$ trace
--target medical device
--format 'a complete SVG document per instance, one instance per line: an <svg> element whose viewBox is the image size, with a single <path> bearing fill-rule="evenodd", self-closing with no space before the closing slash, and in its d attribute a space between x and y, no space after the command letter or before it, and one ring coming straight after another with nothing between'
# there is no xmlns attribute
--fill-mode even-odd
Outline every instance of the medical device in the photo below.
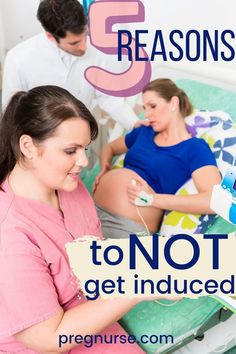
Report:
<svg viewBox="0 0 236 354"><path fill-rule="evenodd" d="M231 193L234 199L236 196L236 170L230 169L228 169L221 183L222 188Z"/></svg>
<svg viewBox="0 0 236 354"><path fill-rule="evenodd" d="M215 185L212 194L210 204L211 209L213 210L227 221L235 225L236 225L236 168L230 168L226 173L220 185Z"/></svg>

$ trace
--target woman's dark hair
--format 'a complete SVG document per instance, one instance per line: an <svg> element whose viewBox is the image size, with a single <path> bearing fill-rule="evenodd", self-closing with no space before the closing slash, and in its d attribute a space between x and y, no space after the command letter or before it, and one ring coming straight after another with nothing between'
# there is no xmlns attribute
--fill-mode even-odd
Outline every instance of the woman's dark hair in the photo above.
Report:
<svg viewBox="0 0 236 354"><path fill-rule="evenodd" d="M191 114L193 109L193 107L188 97L185 92L176 85L172 80L164 78L160 78L162 79L158 79L151 81L143 90L143 94L147 91L155 91L157 94L168 102L170 101L173 96L177 96L179 99L179 109L182 116L185 117Z"/></svg>
<svg viewBox="0 0 236 354"><path fill-rule="evenodd" d="M57 128L62 122L74 117L87 121L90 127L91 140L97 139L98 131L98 126L96 120L84 104L73 96L66 90L60 87L47 85L49 86L40 86L32 89L27 92L21 91L15 94L11 99L4 112L0 122L0 185L11 171L22 156L19 145L20 137L24 134L31 136L35 143L39 143L52 136Z"/></svg>
<svg viewBox="0 0 236 354"><path fill-rule="evenodd" d="M78 0L42 0L39 5L37 13L37 17L45 31L46 31L53 35L55 39L59 42L61 38L66 38L66 32L68 31L74 34L82 34L86 29L87 19L83 7Z"/></svg>

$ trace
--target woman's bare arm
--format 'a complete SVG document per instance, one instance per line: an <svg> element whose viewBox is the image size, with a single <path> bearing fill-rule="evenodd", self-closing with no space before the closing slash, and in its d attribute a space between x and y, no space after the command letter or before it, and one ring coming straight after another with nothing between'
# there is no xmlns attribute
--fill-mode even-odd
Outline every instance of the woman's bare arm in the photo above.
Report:
<svg viewBox="0 0 236 354"><path fill-rule="evenodd" d="M111 169L111 165L112 159L114 156L119 155L123 153L126 153L128 149L125 143L125 139L123 136L119 138L110 143L106 144L103 148L101 152L100 158L100 162L101 170L94 182L93 189L93 193L95 192L98 185L101 177L107 172Z"/></svg>
<svg viewBox="0 0 236 354"><path fill-rule="evenodd" d="M153 206L159 207L160 209L171 210L188 213L195 214L215 214L210 208L210 201L213 188L215 184L219 184L221 180L220 174L218 170L215 166L205 166L200 168L193 172L192 177L198 193L191 195L177 195L155 194Z"/></svg>
<svg viewBox="0 0 236 354"><path fill-rule="evenodd" d="M193 172L192 177L198 193L191 195L179 195L163 194L155 193L153 199L152 206L164 210L172 210L186 213L197 214L215 214L210 208L210 200L213 187L215 184L219 184L221 180L221 176L216 166L205 166L200 168ZM133 203L138 194L140 190L144 190L148 193L154 194L149 188L146 182L140 178L138 179L140 186L136 187L128 185L128 190L129 200Z"/></svg>
<svg viewBox="0 0 236 354"><path fill-rule="evenodd" d="M65 312L61 309L53 316L47 320L34 325L16 334L15 337L27 347L38 352L46 354L46 353L50 354L67 351L78 345L75 342L64 344L63 348L59 348L59 336L64 335L68 336L73 335L79 335L83 336L88 335L92 335L100 332L118 320L134 306L140 301L140 299L120 298L114 299L98 299L93 301L89 301L75 307Z"/></svg>
<svg viewBox="0 0 236 354"><path fill-rule="evenodd" d="M108 163L110 164L112 160L113 157L127 152L127 147L125 143L125 139L123 136L119 138L110 143L106 144L103 148L101 152L100 158L101 170L105 164Z"/></svg>

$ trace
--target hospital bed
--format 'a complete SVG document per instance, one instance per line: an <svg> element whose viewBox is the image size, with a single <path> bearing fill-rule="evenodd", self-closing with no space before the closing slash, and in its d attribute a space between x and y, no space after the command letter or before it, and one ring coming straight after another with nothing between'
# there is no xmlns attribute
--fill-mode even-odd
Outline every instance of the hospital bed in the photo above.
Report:
<svg viewBox="0 0 236 354"><path fill-rule="evenodd" d="M171 334L174 338L174 343L159 343L153 344L149 343L141 345L147 354L162 353L194 353L192 349L187 349L191 342L198 340L196 353L206 354L214 352L212 347L206 345L208 335L215 327L216 333L224 330L220 324L231 320L229 327L232 333L227 329L226 339L217 347L220 353L226 352L231 347L236 345L236 334L232 332L236 325L236 316L230 311L225 308L219 303L210 297L201 297L197 299L184 299L174 304L170 302L162 301L162 304L154 302L144 302L138 305L124 317L121 321L122 326L130 333L138 337L143 334L150 335ZM194 106L200 109L205 110L205 109L214 111L219 110L227 112L231 115L233 121L236 123L236 89L234 93L233 87L222 88L218 82L216 85L210 84L191 78L184 79L174 76L170 69L170 74L166 73L162 74L163 77L169 77L175 80L179 86L185 90L189 96ZM236 228L225 221L221 218L217 217L207 231L207 233L227 233L236 231ZM99 170L99 166L95 166L85 180L86 185L90 191L95 177ZM234 152L236 153L236 143ZM159 69L159 77L161 76Z"/></svg>

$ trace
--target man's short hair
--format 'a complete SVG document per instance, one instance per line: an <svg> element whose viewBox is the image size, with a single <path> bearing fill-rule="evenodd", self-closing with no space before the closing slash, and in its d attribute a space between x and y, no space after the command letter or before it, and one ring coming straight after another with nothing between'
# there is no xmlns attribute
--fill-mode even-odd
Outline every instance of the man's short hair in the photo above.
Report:
<svg viewBox="0 0 236 354"><path fill-rule="evenodd" d="M46 31L53 35L59 43L60 38L66 38L66 32L68 31L74 34L82 34L86 29L87 19L83 7L78 0L42 0L39 5L37 13L37 17L45 31Z"/></svg>

